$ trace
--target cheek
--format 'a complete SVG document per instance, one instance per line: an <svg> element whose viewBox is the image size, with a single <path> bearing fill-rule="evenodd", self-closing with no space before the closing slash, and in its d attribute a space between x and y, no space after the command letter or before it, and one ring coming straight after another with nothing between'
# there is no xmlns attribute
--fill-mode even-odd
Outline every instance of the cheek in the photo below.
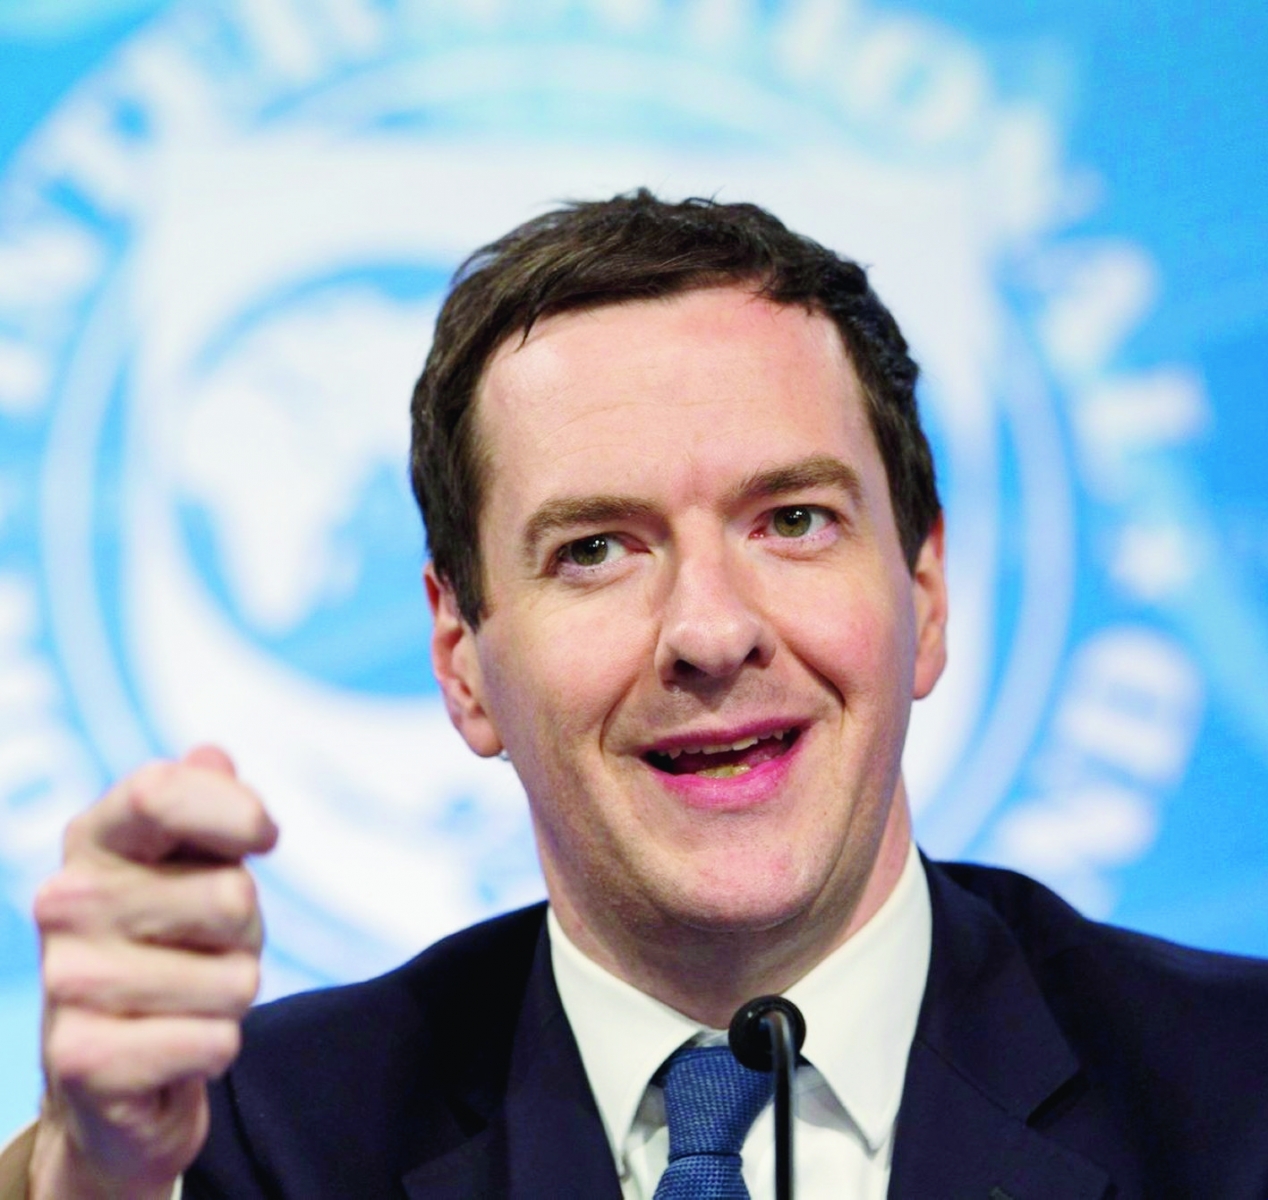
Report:
<svg viewBox="0 0 1268 1200"><path fill-rule="evenodd" d="M585 756L588 745L596 743L634 675L632 646L636 639L624 637L612 619L596 620L589 614L559 609L531 614L531 618L506 622L490 642L486 668L490 707L500 732L518 763L536 762L556 775L575 756Z"/></svg>
<svg viewBox="0 0 1268 1200"><path fill-rule="evenodd" d="M806 664L828 682L847 704L870 704L892 694L909 699L914 668L914 623L906 618L906 610L895 607L893 596L885 589L850 588L839 583L822 591L818 604L800 606L794 622L783 621L789 643Z"/></svg>

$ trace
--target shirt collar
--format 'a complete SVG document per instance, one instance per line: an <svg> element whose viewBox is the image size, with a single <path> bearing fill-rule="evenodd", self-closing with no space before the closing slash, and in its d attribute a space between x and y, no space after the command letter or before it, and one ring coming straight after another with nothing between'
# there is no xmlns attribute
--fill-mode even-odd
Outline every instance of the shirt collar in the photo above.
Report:
<svg viewBox="0 0 1268 1200"><path fill-rule="evenodd" d="M804 1012L808 1033L802 1054L818 1069L873 1152L885 1141L897 1116L909 1054L927 976L931 943L931 910L927 883L918 852L913 843L895 888L869 922L785 993ZM555 979L616 1161L650 1078L675 1049L704 1030L698 1023L627 984L588 958L568 939L551 910L546 917Z"/></svg>

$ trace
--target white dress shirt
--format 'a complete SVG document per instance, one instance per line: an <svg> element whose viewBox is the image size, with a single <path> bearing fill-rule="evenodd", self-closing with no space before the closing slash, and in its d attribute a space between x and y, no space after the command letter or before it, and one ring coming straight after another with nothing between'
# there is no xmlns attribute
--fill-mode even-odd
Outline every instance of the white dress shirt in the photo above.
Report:
<svg viewBox="0 0 1268 1200"><path fill-rule="evenodd" d="M913 844L895 889L870 921L786 993L806 1017L807 1035L794 1085L796 1188L801 1200L884 1200L888 1190L894 1131L910 1048L927 977L931 940L931 913L927 880ZM650 1080L667 1057L688 1040L725 1040L725 1031L711 1031L606 972L568 940L552 911L547 915L554 975L610 1144L625 1200L651 1200L669 1157L662 1089ZM753 1200L774 1200L773 1105L768 1104L753 1126L742 1150L742 1173Z"/></svg>

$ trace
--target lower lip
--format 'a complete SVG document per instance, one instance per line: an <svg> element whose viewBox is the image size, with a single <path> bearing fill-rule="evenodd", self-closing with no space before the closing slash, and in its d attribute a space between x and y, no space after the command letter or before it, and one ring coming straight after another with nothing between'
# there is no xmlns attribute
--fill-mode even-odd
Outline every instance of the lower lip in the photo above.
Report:
<svg viewBox="0 0 1268 1200"><path fill-rule="evenodd" d="M804 730L784 753L737 775L726 777L712 777L699 774L670 774L649 767L657 782L681 802L693 808L716 810L739 810L758 806L768 802L781 793L787 784L788 777L806 739Z"/></svg>

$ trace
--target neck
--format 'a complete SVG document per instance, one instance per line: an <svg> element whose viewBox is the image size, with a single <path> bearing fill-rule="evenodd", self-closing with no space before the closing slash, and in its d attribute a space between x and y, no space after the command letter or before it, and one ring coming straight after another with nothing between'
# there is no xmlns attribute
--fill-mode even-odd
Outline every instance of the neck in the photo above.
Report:
<svg viewBox="0 0 1268 1200"><path fill-rule="evenodd" d="M766 928L733 930L704 929L668 915L616 912L599 905L596 914L583 914L565 892L547 879L553 909L566 935L585 955L632 986L703 1025L724 1030L738 1007L758 995L785 992L866 924L893 893L906 862L911 839L911 822L905 794L900 786L868 870L853 888L838 890L829 906L810 905L806 911Z"/></svg>

